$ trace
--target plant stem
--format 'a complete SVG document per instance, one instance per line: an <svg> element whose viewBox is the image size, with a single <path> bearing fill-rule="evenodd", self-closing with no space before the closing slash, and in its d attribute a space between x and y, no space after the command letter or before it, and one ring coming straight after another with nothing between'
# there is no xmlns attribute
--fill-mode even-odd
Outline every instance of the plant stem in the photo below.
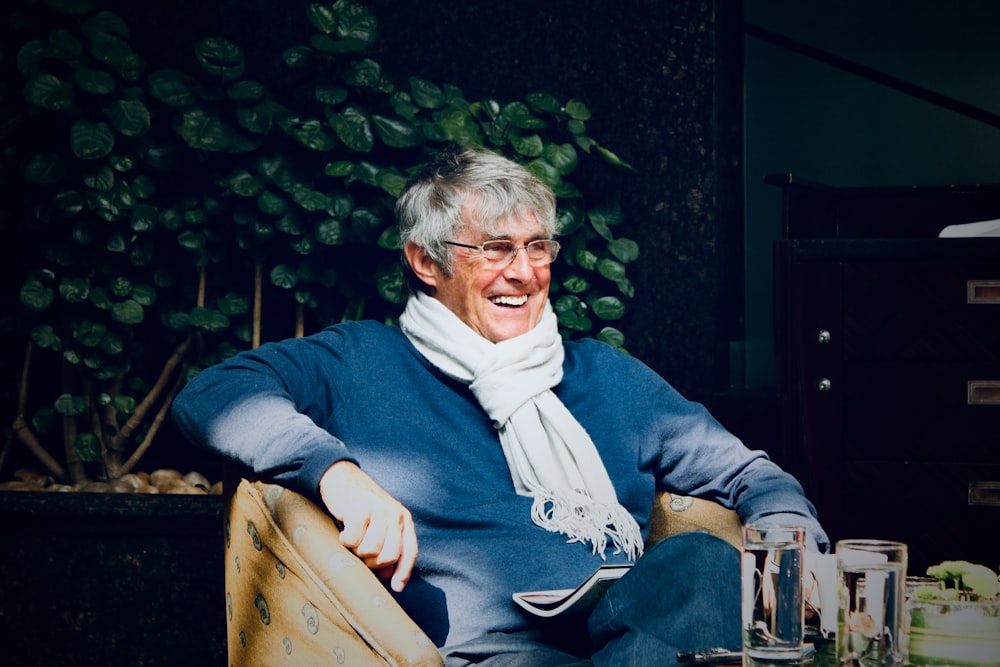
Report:
<svg viewBox="0 0 1000 667"><path fill-rule="evenodd" d="M12 425L12 430L17 439L25 445L33 456L57 479L66 482L67 474L65 470L45 449L39 441L33 431L29 428L25 419L28 381L30 374L34 343L29 339L26 348L22 373L19 390L17 414Z"/></svg>
<svg viewBox="0 0 1000 667"><path fill-rule="evenodd" d="M302 338L304 335L305 304L296 301L295 335L296 338Z"/></svg>
<svg viewBox="0 0 1000 667"><path fill-rule="evenodd" d="M146 415L163 392L166 385L174 371L181 363L192 343L192 336L188 335L178 346L165 363L156 382L126 422L110 441L109 448L114 450L123 451L125 442L136 428L142 423ZM109 470L109 477L114 478L124 474L121 469L116 466L116 470ZM148 446L148 436L144 441L143 452Z"/></svg>
<svg viewBox="0 0 1000 667"><path fill-rule="evenodd" d="M259 347L261 343L262 296L262 262L258 260L255 264L254 289L252 337L252 348L255 349Z"/></svg>
<svg viewBox="0 0 1000 667"><path fill-rule="evenodd" d="M120 468L118 472L119 476L129 473L149 448L152 444L159 428L165 419L174 398L184 384L184 372L187 366L183 364L169 392L165 397L163 402L142 442Z"/></svg>
<svg viewBox="0 0 1000 667"><path fill-rule="evenodd" d="M65 458L69 475L70 484L77 486L85 484L88 480L85 467L75 446L76 437L78 432L75 417L64 416L62 420L63 424L63 439ZM64 360L62 364L63 386L63 392L72 395L75 383L73 374L74 369L70 363Z"/></svg>

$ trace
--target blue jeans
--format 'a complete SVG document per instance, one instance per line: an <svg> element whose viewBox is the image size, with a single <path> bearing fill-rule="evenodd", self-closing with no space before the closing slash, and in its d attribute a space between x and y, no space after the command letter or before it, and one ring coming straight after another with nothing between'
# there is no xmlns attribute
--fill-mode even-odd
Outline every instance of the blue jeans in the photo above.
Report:
<svg viewBox="0 0 1000 667"><path fill-rule="evenodd" d="M716 647L738 650L741 645L739 552L725 541L704 533L685 533L664 540L650 548L629 573L609 588L587 620L586 628L559 620L549 629L514 633L493 633L445 650L446 667L481 665L492 667L648 667L676 664L678 651L698 651Z"/></svg>

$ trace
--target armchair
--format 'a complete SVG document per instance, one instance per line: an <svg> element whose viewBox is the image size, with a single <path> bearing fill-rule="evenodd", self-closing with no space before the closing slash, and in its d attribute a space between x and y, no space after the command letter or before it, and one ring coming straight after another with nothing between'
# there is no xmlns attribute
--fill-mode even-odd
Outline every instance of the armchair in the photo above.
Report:
<svg viewBox="0 0 1000 667"><path fill-rule="evenodd" d="M397 604L379 580L354 554L340 545L338 527L327 513L307 498L280 486L241 479L229 498L225 523L225 582L229 664L234 667L268 665L442 665L441 655L431 641ZM709 501L661 493L656 496L651 518L650 543L682 531L704 530L722 537L736 546L740 546L740 524L735 512Z"/></svg>

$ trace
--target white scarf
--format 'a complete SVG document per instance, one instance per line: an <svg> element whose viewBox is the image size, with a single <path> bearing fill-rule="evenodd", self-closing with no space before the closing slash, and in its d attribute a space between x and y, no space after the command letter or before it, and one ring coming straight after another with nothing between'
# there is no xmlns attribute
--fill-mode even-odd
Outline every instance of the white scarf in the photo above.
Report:
<svg viewBox="0 0 1000 667"><path fill-rule="evenodd" d="M566 534L571 542L590 541L593 551L604 557L609 537L616 550L634 560L642 554L643 546L639 526L626 509L620 505L603 462L589 435L551 389L561 381L564 353L555 313L547 302L541 322L529 332L495 344L476 333L438 300L422 292L410 297L400 320L401 329L422 355L449 377L468 385L498 431L500 442L517 494L533 497L532 520L546 530Z"/></svg>

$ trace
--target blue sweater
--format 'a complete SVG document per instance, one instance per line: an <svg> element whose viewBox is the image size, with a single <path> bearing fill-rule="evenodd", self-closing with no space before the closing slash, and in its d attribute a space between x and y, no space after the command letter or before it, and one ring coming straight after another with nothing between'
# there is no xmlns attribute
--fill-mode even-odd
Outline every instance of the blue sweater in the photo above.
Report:
<svg viewBox="0 0 1000 667"><path fill-rule="evenodd" d="M438 646L459 643L489 632L525 629L532 623L510 600L514 591L575 587L603 563L587 543L567 543L565 537L534 525L530 517L531 499L515 494L494 427L466 386L444 376L416 351L399 329L371 321L337 325L310 337L267 344L203 371L176 398L173 417L190 439L316 499L320 476L334 461L351 459L412 512L420 549L414 574L397 600ZM774 465L763 452L750 450L718 424L701 405L686 400L646 365L601 342L589 340L565 343L564 379L553 390L593 438L621 502L634 516L646 535L653 494L657 489L710 498L737 509L743 522L781 513L807 526L814 541L827 541L797 481ZM623 561L608 549L608 562Z"/></svg>

